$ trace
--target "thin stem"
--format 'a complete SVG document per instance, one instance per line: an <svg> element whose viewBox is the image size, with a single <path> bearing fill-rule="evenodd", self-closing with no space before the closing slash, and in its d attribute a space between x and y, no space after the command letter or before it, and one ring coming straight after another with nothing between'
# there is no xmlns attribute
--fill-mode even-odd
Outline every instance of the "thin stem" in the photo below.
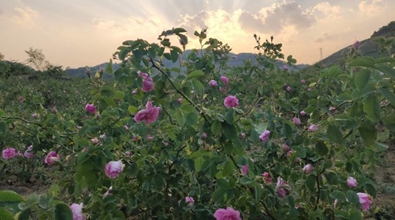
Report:
<svg viewBox="0 0 395 220"><path fill-rule="evenodd" d="M149 58L153 67L163 74L164 74L178 94L179 94L189 102L203 117L207 122L208 120L206 116L202 110L179 89L175 84L168 74L166 73L160 68L155 64L154 60L150 57Z"/></svg>

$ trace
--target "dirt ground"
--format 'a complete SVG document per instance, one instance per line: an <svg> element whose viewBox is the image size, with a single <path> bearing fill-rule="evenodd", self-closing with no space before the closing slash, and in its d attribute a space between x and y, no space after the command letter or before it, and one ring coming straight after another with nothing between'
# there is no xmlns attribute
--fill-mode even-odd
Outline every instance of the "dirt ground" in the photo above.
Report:
<svg viewBox="0 0 395 220"><path fill-rule="evenodd" d="M390 220L395 219L395 146L391 146L383 157L383 163L378 166L374 176L377 184L377 192L378 192L377 196L374 200L374 205L375 205L381 208L375 215L375 219Z"/></svg>

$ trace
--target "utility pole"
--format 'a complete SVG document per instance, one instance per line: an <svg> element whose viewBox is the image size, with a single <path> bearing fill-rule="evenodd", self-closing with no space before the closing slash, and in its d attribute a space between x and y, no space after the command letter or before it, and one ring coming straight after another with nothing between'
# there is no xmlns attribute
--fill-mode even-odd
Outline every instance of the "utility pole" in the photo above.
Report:
<svg viewBox="0 0 395 220"><path fill-rule="evenodd" d="M320 48L320 61L324 60L323 59L323 50L324 49Z"/></svg>

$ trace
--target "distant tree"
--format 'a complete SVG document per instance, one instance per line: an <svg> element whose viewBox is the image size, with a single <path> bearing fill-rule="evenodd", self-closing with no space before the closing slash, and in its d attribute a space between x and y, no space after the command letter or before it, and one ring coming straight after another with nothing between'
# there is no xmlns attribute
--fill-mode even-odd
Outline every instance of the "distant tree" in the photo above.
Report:
<svg viewBox="0 0 395 220"><path fill-rule="evenodd" d="M0 61L2 61L3 60L5 56L1 53L0 54Z"/></svg>
<svg viewBox="0 0 395 220"><path fill-rule="evenodd" d="M45 60L45 56L42 51L41 49L37 49L29 48L29 50L27 51L25 51L29 57L26 61L27 63L28 64L36 69L36 70L43 71L47 69L52 66L49 62Z"/></svg>

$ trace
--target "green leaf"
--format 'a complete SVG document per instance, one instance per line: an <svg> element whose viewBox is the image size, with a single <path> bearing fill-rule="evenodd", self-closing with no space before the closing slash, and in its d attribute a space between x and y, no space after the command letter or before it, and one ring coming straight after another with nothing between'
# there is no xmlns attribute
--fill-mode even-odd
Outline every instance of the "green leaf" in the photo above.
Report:
<svg viewBox="0 0 395 220"><path fill-rule="evenodd" d="M224 123L223 129L223 133L228 140L229 138L229 140L237 138L237 131L235 126L233 125L227 124L229 123Z"/></svg>
<svg viewBox="0 0 395 220"><path fill-rule="evenodd" d="M227 124L233 124L234 122L234 111L231 107L230 109L228 109L226 114L225 117L225 121L229 123Z"/></svg>
<svg viewBox="0 0 395 220"><path fill-rule="evenodd" d="M165 179L161 176L163 175L157 174L156 173L153 179L154 183L154 184L157 190L160 190L164 187L165 183Z"/></svg>
<svg viewBox="0 0 395 220"><path fill-rule="evenodd" d="M388 89L386 88L381 88L377 90L382 94L384 98L388 100L391 104L391 105L395 107L395 94Z"/></svg>
<svg viewBox="0 0 395 220"><path fill-rule="evenodd" d="M254 183L252 182L254 181L249 178L244 176L240 178L240 183L243 185L248 185L252 183Z"/></svg>
<svg viewBox="0 0 395 220"><path fill-rule="evenodd" d="M362 91L367 85L369 81L371 72L369 70L365 69L364 69L357 73L356 72L355 80L355 84L358 90Z"/></svg>
<svg viewBox="0 0 395 220"><path fill-rule="evenodd" d="M198 172L201 170L204 160L203 157L198 157L200 158L196 158L195 161L195 171Z"/></svg>
<svg viewBox="0 0 395 220"><path fill-rule="evenodd" d="M363 215L361 211L357 209L352 209L350 212L349 218L347 219L357 220L361 220L363 219Z"/></svg>
<svg viewBox="0 0 395 220"><path fill-rule="evenodd" d="M109 74L113 74L113 63L111 58L105 69L105 73Z"/></svg>
<svg viewBox="0 0 395 220"><path fill-rule="evenodd" d="M63 203L60 203L55 206L54 214L55 212L55 219L58 220L72 220L73 218L73 214L69 206Z"/></svg>
<svg viewBox="0 0 395 220"><path fill-rule="evenodd" d="M329 152L328 148L324 142L320 141L318 141L315 146L315 149L317 153L321 156L325 156Z"/></svg>
<svg viewBox="0 0 395 220"><path fill-rule="evenodd" d="M290 124L286 123L283 124L283 128L282 132L284 137L291 137L292 135L292 128Z"/></svg>
<svg viewBox="0 0 395 220"><path fill-rule="evenodd" d="M134 106L129 106L128 108L128 112L132 115L133 115L137 114L138 110L138 108Z"/></svg>
<svg viewBox="0 0 395 220"><path fill-rule="evenodd" d="M377 193L376 189L372 184L368 183L364 185L364 188L368 194L374 197L376 197Z"/></svg>
<svg viewBox="0 0 395 220"><path fill-rule="evenodd" d="M17 204L25 200L24 199L21 195L20 195L13 191L9 190L3 190L1 191L0 192L0 206L3 206Z"/></svg>
<svg viewBox="0 0 395 220"><path fill-rule="evenodd" d="M171 59L173 63L177 62L178 58L178 54L176 50L172 50L170 51L171 57Z"/></svg>
<svg viewBox="0 0 395 220"><path fill-rule="evenodd" d="M353 60L349 63L349 66L357 66L366 67L370 67L374 68L375 66L375 62L373 58L371 57L360 57L358 58L357 58Z"/></svg>
<svg viewBox="0 0 395 220"><path fill-rule="evenodd" d="M220 134L222 129L222 125L220 121L216 120L211 126L211 131L214 135L218 135Z"/></svg>
<svg viewBox="0 0 395 220"><path fill-rule="evenodd" d="M330 197L334 199L337 199L339 203L340 202L346 201L346 198L344 193L338 190L333 191L331 194L330 192Z"/></svg>
<svg viewBox="0 0 395 220"><path fill-rule="evenodd" d="M316 176L312 174L310 174L306 179L306 185L310 191L315 192Z"/></svg>
<svg viewBox="0 0 395 220"><path fill-rule="evenodd" d="M188 114L186 118L185 124L191 126L195 125L197 123L198 119L198 117L196 113L194 112L192 112Z"/></svg>
<svg viewBox="0 0 395 220"><path fill-rule="evenodd" d="M387 75L392 76L390 77L395 77L395 69L392 68L392 67L384 65L385 66L379 66L375 68Z"/></svg>
<svg viewBox="0 0 395 220"><path fill-rule="evenodd" d="M14 218L12 214L5 209L1 207L0 208L0 219L3 220L14 220Z"/></svg>
<svg viewBox="0 0 395 220"><path fill-rule="evenodd" d="M43 209L48 209L50 204L50 201L47 195L45 194L40 194L38 197L38 205Z"/></svg>
<svg viewBox="0 0 395 220"><path fill-rule="evenodd" d="M204 76L204 72L201 70L195 70L191 72L187 75L187 80L198 77Z"/></svg>
<svg viewBox="0 0 395 220"><path fill-rule="evenodd" d="M175 118L177 122L179 125L179 126L183 127L186 121L185 117L182 111L178 111L180 112L175 114Z"/></svg>
<svg viewBox="0 0 395 220"><path fill-rule="evenodd" d="M337 126L336 126L332 124L331 123L328 127L327 132L328 138L332 141L336 143L341 143L343 139L342 134Z"/></svg>
<svg viewBox="0 0 395 220"><path fill-rule="evenodd" d="M202 95L203 95L204 91L204 87L202 83L198 80L197 79L193 79L192 82L194 88L197 94Z"/></svg>
<svg viewBox="0 0 395 220"><path fill-rule="evenodd" d="M377 122L380 118L380 104L378 100L376 95L372 94L365 100L363 108L365 113L366 113L366 117L370 120L374 122Z"/></svg>
<svg viewBox="0 0 395 220"><path fill-rule="evenodd" d="M362 126L358 128L359 134L360 134L363 141L369 146L373 145L376 139L377 131L374 126L370 126L369 124L363 124Z"/></svg>
<svg viewBox="0 0 395 220"><path fill-rule="evenodd" d="M354 204L357 205L360 203L358 195L353 191L349 190L346 193L347 198L349 202Z"/></svg>
<svg viewBox="0 0 395 220"><path fill-rule="evenodd" d="M339 183L339 179L336 173L332 172L329 172L325 174L324 175L327 180L329 184L333 185L337 185Z"/></svg>
<svg viewBox="0 0 395 220"><path fill-rule="evenodd" d="M235 166L233 162L229 159L225 162L225 163L224 167L222 171L223 178L224 177L226 177L233 173L235 170Z"/></svg>

